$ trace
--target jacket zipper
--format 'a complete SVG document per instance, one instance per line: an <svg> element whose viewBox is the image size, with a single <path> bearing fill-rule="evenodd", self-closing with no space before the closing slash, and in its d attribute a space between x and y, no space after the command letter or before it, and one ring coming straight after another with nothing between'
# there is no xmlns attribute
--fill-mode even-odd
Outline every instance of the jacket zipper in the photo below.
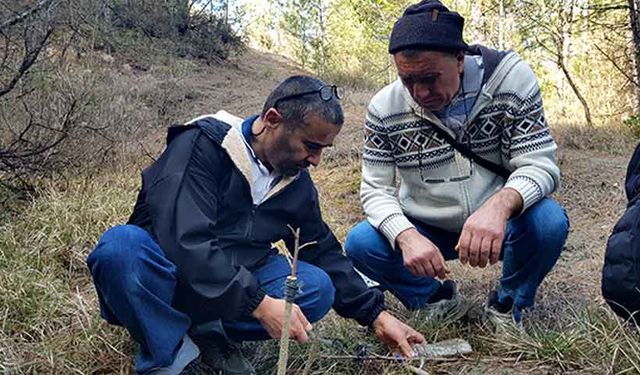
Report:
<svg viewBox="0 0 640 375"><path fill-rule="evenodd" d="M249 218L247 222L247 225L245 233L245 238L251 238L251 235L254 224L255 216L255 212L258 206L254 204L253 203L249 214Z"/></svg>
<svg viewBox="0 0 640 375"><path fill-rule="evenodd" d="M459 185L462 197L461 202L463 210L462 215L460 218L460 226L464 225L465 219L467 217L470 215L471 207L469 196L468 185L468 181L461 181ZM461 173L461 169L460 165L461 162L460 157L465 158L456 150L454 150L454 157L456 168L458 171L458 173Z"/></svg>
<svg viewBox="0 0 640 375"><path fill-rule="evenodd" d="M275 197L281 194L288 188L290 184L284 187L279 191L268 198L264 200L257 204L252 204L251 209L249 215L249 219L247 223L247 227L245 233L245 238L250 238L254 224L255 220L255 214L258 208L266 202Z"/></svg>

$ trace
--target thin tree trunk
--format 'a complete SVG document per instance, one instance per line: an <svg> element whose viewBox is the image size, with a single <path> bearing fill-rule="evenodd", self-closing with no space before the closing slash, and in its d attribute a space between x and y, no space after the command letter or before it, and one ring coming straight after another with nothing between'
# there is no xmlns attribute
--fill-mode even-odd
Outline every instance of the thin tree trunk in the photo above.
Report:
<svg viewBox="0 0 640 375"><path fill-rule="evenodd" d="M501 51L505 49L504 35L504 31L506 20L505 9L504 4L504 0L500 0L499 3L499 9L498 32L498 47Z"/></svg>
<svg viewBox="0 0 640 375"><path fill-rule="evenodd" d="M637 110L640 110L640 18L639 14L640 8L640 0L628 0L629 8L630 24L632 33L634 54L633 52L634 59L632 59L635 66L635 76L636 90Z"/></svg>
<svg viewBox="0 0 640 375"><path fill-rule="evenodd" d="M227 0L225 1L224 2L224 21L225 25L228 25L229 23L229 1Z"/></svg>
<svg viewBox="0 0 640 375"><path fill-rule="evenodd" d="M586 100L579 90L576 84L572 78L571 75L562 58L558 58L557 63L560 68L564 74L568 82L574 93L582 105L584 110L586 122L589 127L593 127L593 123L592 121L590 109L588 104Z"/></svg>

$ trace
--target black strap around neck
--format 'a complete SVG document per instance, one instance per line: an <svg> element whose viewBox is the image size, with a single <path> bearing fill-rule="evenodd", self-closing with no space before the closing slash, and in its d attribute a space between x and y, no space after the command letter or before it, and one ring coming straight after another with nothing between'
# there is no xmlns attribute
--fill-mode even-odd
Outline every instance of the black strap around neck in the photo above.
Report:
<svg viewBox="0 0 640 375"><path fill-rule="evenodd" d="M438 135L445 139L445 141L464 156L474 161L481 166L502 177L508 179L512 172L502 166L485 159L474 153L466 146L455 140L449 133L437 126L427 121Z"/></svg>

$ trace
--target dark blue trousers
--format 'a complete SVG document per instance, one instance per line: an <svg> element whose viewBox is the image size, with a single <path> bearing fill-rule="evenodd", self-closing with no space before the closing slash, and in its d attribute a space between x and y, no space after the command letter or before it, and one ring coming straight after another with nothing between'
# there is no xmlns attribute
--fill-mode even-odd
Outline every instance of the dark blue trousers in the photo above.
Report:
<svg viewBox="0 0 640 375"><path fill-rule="evenodd" d="M133 225L124 225L114 227L105 232L87 260L99 297L101 314L109 323L124 326L141 347L136 358L136 372L141 373L170 366L183 346L183 340L190 328L206 329L207 323L193 328L190 317L172 306L173 297L176 290L176 266L167 259L159 246L145 230ZM295 301L300 307L309 321L314 322L322 318L330 309L333 303L335 290L330 278L322 269L301 261L298 264L298 278L301 289ZM268 257L267 263L253 272L263 290L273 298L283 298L285 278L290 274L290 268L286 260L280 254ZM210 325L222 325L227 338L236 342L268 339L269 335L255 318L249 317L242 320L228 321L212 321Z"/></svg>
<svg viewBox="0 0 640 375"><path fill-rule="evenodd" d="M498 293L499 302L512 301L517 311L533 305L536 292L541 282L557 261L568 234L569 222L565 211L557 202L549 198L545 198L531 207L521 215L508 221L502 253L503 268ZM401 252L393 250L387 239L365 220L357 225L349 232L345 244L345 250L358 269L370 278L380 283L382 287L391 292L409 309L417 309L425 306L428 300L438 289L440 282L432 278L413 275L404 265ZM419 232L431 240L439 249L446 260L457 259L458 255L454 248L459 238L460 233L452 233L412 220Z"/></svg>

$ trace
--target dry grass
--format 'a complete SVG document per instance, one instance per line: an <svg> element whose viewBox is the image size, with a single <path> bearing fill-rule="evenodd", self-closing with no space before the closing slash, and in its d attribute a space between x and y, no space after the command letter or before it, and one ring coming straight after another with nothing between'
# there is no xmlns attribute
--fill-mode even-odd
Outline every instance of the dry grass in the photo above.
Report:
<svg viewBox="0 0 640 375"><path fill-rule="evenodd" d="M145 72L114 67L102 89L115 93L99 106L95 116L137 128L144 137L138 142L121 143L114 155L136 155L124 168L117 157L92 176L68 178L41 187L37 198L30 203L17 203L0 186L0 207L12 207L0 212L0 372L13 374L130 373L135 347L122 328L110 327L99 318L96 296L84 260L99 236L107 227L125 221L131 210L139 182L138 169L149 162L140 145L151 155L162 147L165 124L223 108L242 116L257 112L272 85L292 72L284 63L251 52L243 62L215 69L191 64L156 66ZM634 142L623 129L594 129L564 126L553 129L560 143L559 159L564 175L563 187L555 196L566 206L573 226L560 262L541 287L536 309L527 316L529 335L495 338L476 321L434 326L425 323L422 314L405 311L391 295L388 300L394 312L419 329L431 342L459 336L470 340L477 351L472 356L451 361L435 361L425 366L434 374L479 374L640 373L640 338L635 330L621 324L603 304L599 292L600 272L606 238L625 205L622 188L626 162ZM361 126L371 91L353 91L345 101L346 122L334 148L325 154L325 163L312 172L320 192L325 219L341 241L351 227L363 218L359 202ZM407 368L388 360L334 358L366 352L384 355L386 351L371 334L332 313L314 328L314 335L322 340L321 345L291 346L291 374L407 374ZM459 279L462 293L481 304L500 273L499 267L473 271L452 261L453 278ZM261 373L274 373L277 352L274 341L245 347Z"/></svg>
<svg viewBox="0 0 640 375"><path fill-rule="evenodd" d="M123 222L129 214L138 184L137 173L130 168L122 168L119 173L108 173L44 186L35 202L23 206L0 226L0 367L5 373L126 373L130 371L135 347L122 329L109 326L99 318L96 297L83 261L102 231L113 224ZM610 177L618 182L624 172L624 157L603 159L599 156L567 149L562 154L566 183L558 198L568 207L573 220L573 228L568 247L556 269L542 287L537 307L529 316L529 336L495 338L476 321L434 326L426 324L421 314L405 311L391 295L388 299L394 311L424 333L430 342L459 336L470 339L477 352L469 358L429 363L424 367L435 373L521 373L528 370L537 373L640 373L640 337L631 329L623 325L596 299L604 240L624 202ZM355 356L365 348L368 353L386 354L386 349L370 334L351 322L331 314L315 327L315 336L324 340L320 345L292 346L290 366L292 373L327 374L407 374L407 369L394 361L335 357L340 356ZM363 218L358 204L359 164L356 159L336 157L313 172L320 189L325 218L341 240L349 228ZM464 294L480 303L498 275L500 269L469 270L453 262L453 276L459 279ZM277 351L274 342L246 346L261 373L273 373Z"/></svg>
<svg viewBox="0 0 640 375"><path fill-rule="evenodd" d="M128 216L137 186L137 179L129 179L114 175L105 175L98 178L92 177L72 181L62 186L47 186L36 201L22 207L19 215L0 224L0 315L0 372L15 373L112 373L120 370L128 372L132 348L124 332L108 327L98 317L96 296L92 286L84 260L100 234L113 223L121 222Z"/></svg>

